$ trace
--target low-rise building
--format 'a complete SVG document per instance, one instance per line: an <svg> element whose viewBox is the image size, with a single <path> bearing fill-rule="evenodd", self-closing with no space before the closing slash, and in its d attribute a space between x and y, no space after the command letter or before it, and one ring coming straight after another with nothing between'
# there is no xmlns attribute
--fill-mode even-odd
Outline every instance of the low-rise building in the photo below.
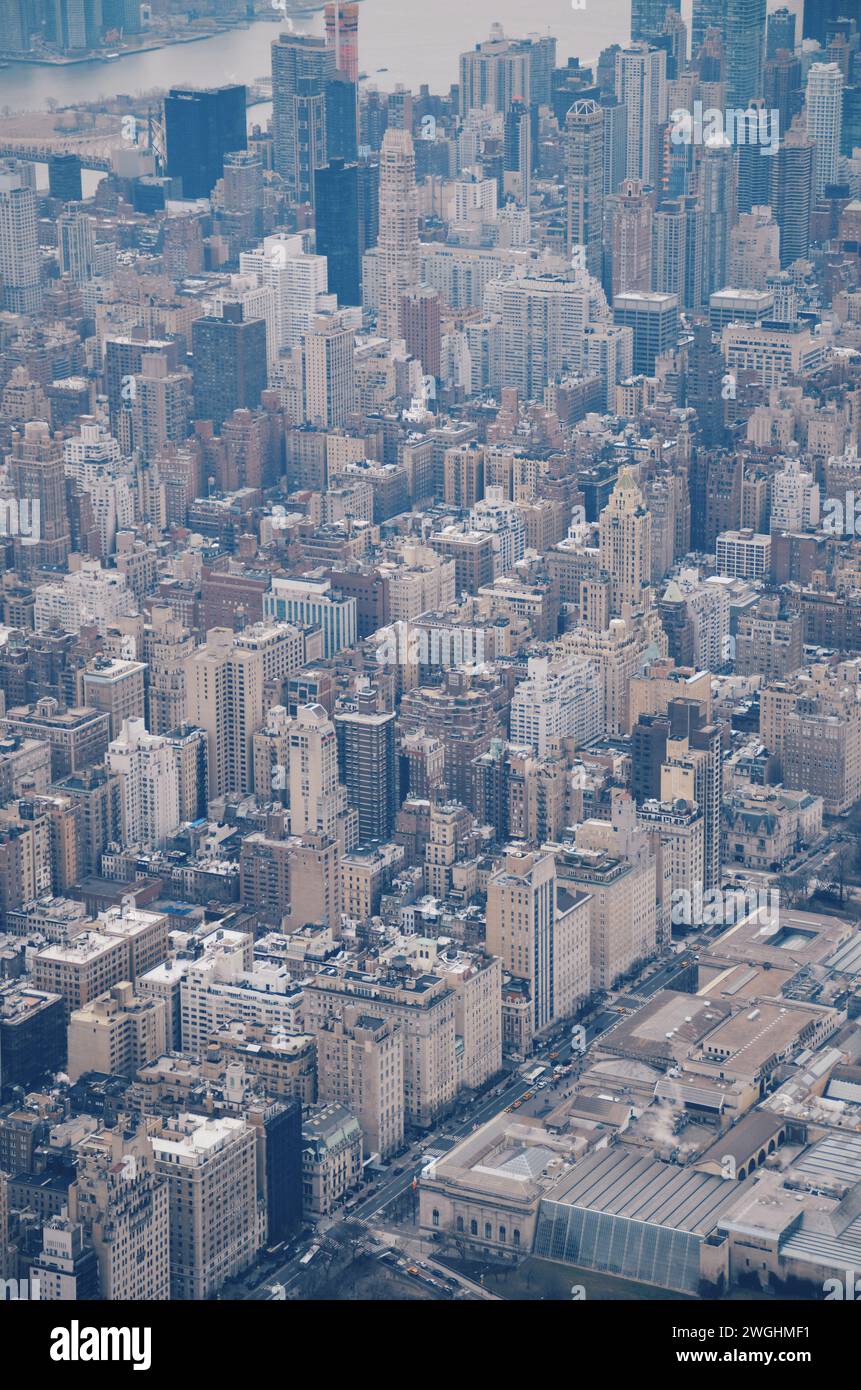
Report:
<svg viewBox="0 0 861 1390"><path fill-rule="evenodd" d="M332 1102L310 1109L302 1128L303 1154L303 1205L305 1213L313 1217L328 1215L342 1198L361 1181L363 1162L363 1142L361 1128L357 1119L342 1105Z"/></svg>

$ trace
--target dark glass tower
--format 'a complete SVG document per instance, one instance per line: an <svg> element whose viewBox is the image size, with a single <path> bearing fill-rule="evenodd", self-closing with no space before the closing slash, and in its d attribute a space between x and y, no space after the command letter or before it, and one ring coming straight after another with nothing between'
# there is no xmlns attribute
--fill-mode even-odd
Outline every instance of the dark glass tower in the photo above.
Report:
<svg viewBox="0 0 861 1390"><path fill-rule="evenodd" d="M358 119L357 88L355 84L342 79L327 82L325 91L327 159L339 158L349 162L356 160L358 152Z"/></svg>
<svg viewBox="0 0 861 1390"><path fill-rule="evenodd" d="M672 8L676 13L681 14L681 0L632 0L631 21L631 42L642 40L654 40L662 34L667 10Z"/></svg>
<svg viewBox="0 0 861 1390"><path fill-rule="evenodd" d="M267 383L266 328L264 319L243 320L243 305L227 303L223 307L224 317L206 316L196 319L193 325L194 418L212 421L217 431L224 421L237 408L257 406Z"/></svg>
<svg viewBox="0 0 861 1390"><path fill-rule="evenodd" d="M246 88L242 84L201 91L172 88L164 104L168 172L173 177L181 178L184 198L208 198L216 182L222 177L224 156L227 152L244 150L247 146L246 119Z"/></svg>
<svg viewBox="0 0 861 1390"><path fill-rule="evenodd" d="M783 49L791 52L795 47L796 16L789 8L784 7L768 15L767 24L766 59L774 58L779 50Z"/></svg>
<svg viewBox="0 0 861 1390"><path fill-rule="evenodd" d="M725 47L726 107L746 109L751 100L763 95L763 71L766 19L766 0L725 0L725 14L722 25Z"/></svg>
<svg viewBox="0 0 861 1390"><path fill-rule="evenodd" d="M855 19L861 30L861 0L805 0L802 33L803 37L815 39L825 48L829 30L838 18Z"/></svg>
<svg viewBox="0 0 861 1390"><path fill-rule="evenodd" d="M55 154L50 157L48 166L49 186L50 196L64 202L82 201L81 160L76 154L69 154Z"/></svg>
<svg viewBox="0 0 861 1390"><path fill-rule="evenodd" d="M315 173L316 251L328 258L328 287L342 305L361 305L361 257L362 253L359 202L359 166L355 163L346 163L343 158L337 158Z"/></svg>

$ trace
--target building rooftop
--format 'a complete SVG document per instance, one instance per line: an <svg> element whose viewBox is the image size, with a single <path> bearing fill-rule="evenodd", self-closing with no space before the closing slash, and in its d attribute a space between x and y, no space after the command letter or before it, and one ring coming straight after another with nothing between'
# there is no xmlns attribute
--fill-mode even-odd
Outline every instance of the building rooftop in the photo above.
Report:
<svg viewBox="0 0 861 1390"><path fill-rule="evenodd" d="M662 1162L650 1156L618 1144L610 1148L596 1151L578 1161L547 1195L547 1200L623 1217L635 1221L703 1235L708 1234L738 1196L738 1188L724 1180L692 1169Z"/></svg>

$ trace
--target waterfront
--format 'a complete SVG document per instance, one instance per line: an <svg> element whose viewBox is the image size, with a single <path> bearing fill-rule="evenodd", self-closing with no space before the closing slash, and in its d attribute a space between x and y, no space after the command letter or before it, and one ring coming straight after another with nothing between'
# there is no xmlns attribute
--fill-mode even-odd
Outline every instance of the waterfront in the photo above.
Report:
<svg viewBox="0 0 861 1390"><path fill-rule="evenodd" d="M552 33L557 37L560 62L571 54L593 61L604 46L625 40L631 0L588 0L586 9L573 10L569 0L540 0L528 6L523 0L470 0L468 6L449 0L431 6L422 0L362 0L360 23L360 63L370 82L389 90L400 81L416 91L423 81L440 93L458 78L458 54L487 37L492 23L498 20L509 34ZM16 64L0 73L0 107L15 111L46 109L51 100L60 106L95 101L122 93L135 94L179 84L214 85L235 81L250 84L270 72L270 46L283 24L261 19L242 29L189 42L122 56L118 61L83 63L58 67ZM293 23L298 32L322 33L321 14ZM250 119L260 122L261 108L252 108Z"/></svg>

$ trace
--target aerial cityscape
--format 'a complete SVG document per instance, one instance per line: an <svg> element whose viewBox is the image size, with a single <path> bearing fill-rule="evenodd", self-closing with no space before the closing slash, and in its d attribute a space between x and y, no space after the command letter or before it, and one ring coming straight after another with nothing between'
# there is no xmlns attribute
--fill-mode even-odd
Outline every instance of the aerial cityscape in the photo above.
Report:
<svg viewBox="0 0 861 1390"><path fill-rule="evenodd" d="M0 0L0 1302L87 1304L54 1313L54 1360L150 1358L99 1339L99 1303L210 1303L335 1302L668 1304L700 1339L755 1300L758 1324L786 1329L781 1305L861 1301L861 0L469 0L198 0Z"/></svg>

